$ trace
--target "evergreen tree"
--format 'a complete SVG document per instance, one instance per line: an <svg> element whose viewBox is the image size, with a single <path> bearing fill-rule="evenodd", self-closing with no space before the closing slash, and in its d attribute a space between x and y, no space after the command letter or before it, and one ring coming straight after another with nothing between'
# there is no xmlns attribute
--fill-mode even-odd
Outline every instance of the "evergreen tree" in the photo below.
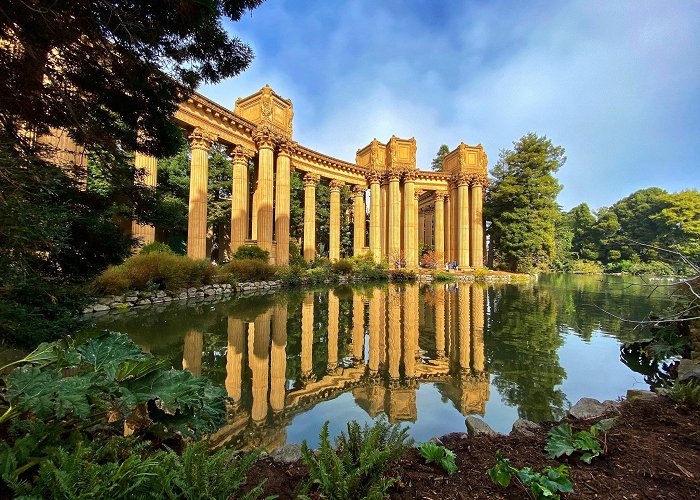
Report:
<svg viewBox="0 0 700 500"><path fill-rule="evenodd" d="M434 171L442 171L443 162L445 157L450 151L447 145L444 144L440 146L435 158L431 161L431 169Z"/></svg>
<svg viewBox="0 0 700 500"><path fill-rule="evenodd" d="M486 215L491 224L488 230L499 263L511 271L529 272L533 269L547 267L555 252L555 225L560 215L560 210L555 200L562 187L553 176L566 161L563 148L552 144L545 136L539 137L534 133L528 133L515 143L513 150L502 150L498 162L491 172L495 180L487 194L485 209Z"/></svg>
<svg viewBox="0 0 700 500"><path fill-rule="evenodd" d="M571 249L580 259L594 260L598 260L598 250L596 242L592 240L592 229L596 222L595 218L591 212L587 203L582 203L568 212L567 217L571 226L572 232L572 240Z"/></svg>

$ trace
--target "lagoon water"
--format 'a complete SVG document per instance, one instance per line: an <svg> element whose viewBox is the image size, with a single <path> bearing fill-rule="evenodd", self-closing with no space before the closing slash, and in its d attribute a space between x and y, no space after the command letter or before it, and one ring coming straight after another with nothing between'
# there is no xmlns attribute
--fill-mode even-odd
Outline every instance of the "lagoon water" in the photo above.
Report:
<svg viewBox="0 0 700 500"><path fill-rule="evenodd" d="M631 278L590 276L546 275L531 283L520 285L449 284L365 285L283 291L269 295L232 298L224 302L172 303L165 306L106 315L95 319L96 327L126 333L145 350L170 359L174 368L182 367L224 386L232 400L230 421L212 438L215 442L243 449L260 447L269 449L306 440L315 447L322 424L328 419L332 435L339 433L350 419L365 422L384 416L390 421L404 423L418 442L453 431L465 432L465 415L480 415L494 430L507 433L518 417L539 421L558 419L581 397L615 399L631 388L645 389L654 381L655 371L621 348L621 341L641 334L615 316L642 319L668 302Z"/></svg>

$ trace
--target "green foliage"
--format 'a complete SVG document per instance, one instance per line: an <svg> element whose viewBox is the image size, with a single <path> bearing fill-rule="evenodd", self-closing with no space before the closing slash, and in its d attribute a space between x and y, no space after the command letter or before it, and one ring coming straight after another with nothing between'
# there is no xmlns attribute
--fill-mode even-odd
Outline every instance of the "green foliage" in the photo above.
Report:
<svg viewBox="0 0 700 500"><path fill-rule="evenodd" d="M489 270L484 268L481 268L474 270L473 274L475 278L480 279L480 278L484 278L490 274Z"/></svg>
<svg viewBox="0 0 700 500"><path fill-rule="evenodd" d="M355 256L350 259L353 265L353 275L359 279L371 281L372 280L384 280L388 278L388 267L385 262L375 263L373 255L370 252L362 255Z"/></svg>
<svg viewBox="0 0 700 500"><path fill-rule="evenodd" d="M245 282L266 281L272 279L277 270L274 266L259 259L233 259L227 264L221 267L218 274L223 277L230 276L234 281Z"/></svg>
<svg viewBox="0 0 700 500"><path fill-rule="evenodd" d="M413 281L417 279L417 276L414 270L402 268L403 269L392 269L388 271L389 280L393 282L402 282Z"/></svg>
<svg viewBox="0 0 700 500"><path fill-rule="evenodd" d="M570 271L576 274L602 274L603 270L602 266L598 263L594 261L584 260L574 260L572 264Z"/></svg>
<svg viewBox="0 0 700 500"><path fill-rule="evenodd" d="M450 282L455 280L455 275L447 272L442 271L444 272L437 272L433 274L433 278L434 282ZM476 277L476 273L475 271L475 275Z"/></svg>
<svg viewBox="0 0 700 500"><path fill-rule="evenodd" d="M580 459L585 463L590 464L592 459L604 453L605 453L605 435L612 427L616 419L615 417L602 420L591 426L589 431L581 431L573 433L571 425L567 423L561 424L552 428L548 433L547 438L547 442L545 448L548 458L557 458L565 454L569 456L577 451L582 453ZM603 442L598 437L598 432L603 432Z"/></svg>
<svg viewBox="0 0 700 500"><path fill-rule="evenodd" d="M113 294L122 293L128 290L149 290L156 289L173 291L189 287L213 283L216 270L208 260L194 260L188 257L167 253L158 252L154 253L135 255L129 258L121 265L110 267L94 280L93 287L98 293L107 294Z"/></svg>
<svg viewBox="0 0 700 500"><path fill-rule="evenodd" d="M445 157L450 151L447 145L444 144L440 146L435 158L431 161L431 169L434 171L442 171L443 163Z"/></svg>
<svg viewBox="0 0 700 500"><path fill-rule="evenodd" d="M669 397L679 405L691 408L695 408L700 407L700 383L690 380L690 381L683 383L675 381L668 393Z"/></svg>
<svg viewBox="0 0 700 500"><path fill-rule="evenodd" d="M302 277L305 271L304 269L295 265L293 266L278 266L275 272L274 278L277 280L281 280L285 285L290 286L299 286L302 282Z"/></svg>
<svg viewBox="0 0 700 500"><path fill-rule="evenodd" d="M153 242L145 245L141 248L139 253L142 254L160 253L173 254L173 250L166 244L159 242Z"/></svg>
<svg viewBox="0 0 700 500"><path fill-rule="evenodd" d="M320 432L320 448L317 455L309 449L305 440L302 444L302 457L309 470L309 479L302 489L304 494L319 494L325 498L341 500L358 498L379 499L385 498L390 487L397 482L398 478L394 476L388 478L387 473L394 465L401 455L412 443L408 436L407 429L396 425L389 425L386 421L380 420L371 428L366 424L363 429L356 421L347 423L347 436L343 433L335 439L335 449L330 445L327 421Z"/></svg>
<svg viewBox="0 0 700 500"><path fill-rule="evenodd" d="M568 476L568 467L562 464L555 468L548 466L543 469L541 474L534 471L529 467L518 469L510 465L508 460L502 457L499 451L496 454L496 465L486 471L493 483L504 487L508 487L514 474L521 486L530 492L535 499L560 499L559 493L569 493L573 492L573 486Z"/></svg>
<svg viewBox="0 0 700 500"><path fill-rule="evenodd" d="M339 259L339 260L331 264L331 269L333 273L346 276L352 273L353 269L353 262L348 259Z"/></svg>
<svg viewBox="0 0 700 500"><path fill-rule="evenodd" d="M555 199L562 187L553 176L566 161L563 148L552 144L551 140L529 133L516 142L513 150L502 150L498 163L490 173L496 178L487 194L485 209L486 217L491 223L489 231L498 262L510 271L529 272L534 269L547 268L555 254L556 246L554 238L556 221L561 216Z"/></svg>
<svg viewBox="0 0 700 500"><path fill-rule="evenodd" d="M266 263L269 261L269 251L263 249L256 245L242 245L233 253L232 258L239 260L258 260L262 261Z"/></svg>
<svg viewBox="0 0 700 500"><path fill-rule="evenodd" d="M455 453L443 446L438 445L429 441L420 444L418 448L421 456L428 463L432 462L438 464L450 475L454 474L458 470L455 461Z"/></svg>

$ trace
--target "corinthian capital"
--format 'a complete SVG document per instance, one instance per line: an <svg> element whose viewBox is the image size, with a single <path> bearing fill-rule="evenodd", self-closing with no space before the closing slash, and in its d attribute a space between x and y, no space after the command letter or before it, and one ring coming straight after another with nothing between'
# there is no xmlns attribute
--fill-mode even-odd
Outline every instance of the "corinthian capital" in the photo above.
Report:
<svg viewBox="0 0 700 500"><path fill-rule="evenodd" d="M453 182L458 186L467 186L469 185L471 176L469 174L461 173L457 173L453 178Z"/></svg>
<svg viewBox="0 0 700 500"><path fill-rule="evenodd" d="M448 197L448 193L444 191L435 191L434 195L436 201L439 200L443 201Z"/></svg>
<svg viewBox="0 0 700 500"><path fill-rule="evenodd" d="M412 170L408 170L403 173L404 182L413 182L416 180L417 176L417 172Z"/></svg>
<svg viewBox="0 0 700 500"><path fill-rule="evenodd" d="M366 187L365 185L353 185L352 190L353 197L365 197Z"/></svg>
<svg viewBox="0 0 700 500"><path fill-rule="evenodd" d="M264 148L273 149L276 141L276 137L269 127L265 126L259 126L253 134L253 139L255 142L258 149Z"/></svg>
<svg viewBox="0 0 700 500"><path fill-rule="evenodd" d="M415 200L419 200L421 197L425 192L424 190L416 190L414 193Z"/></svg>
<svg viewBox="0 0 700 500"><path fill-rule="evenodd" d="M190 141L190 146L192 150L202 150L209 151L213 142L216 142L217 136L197 126L189 137Z"/></svg>
<svg viewBox="0 0 700 500"><path fill-rule="evenodd" d="M372 170L366 174L366 178L369 184L378 183L380 183L382 179L382 175L379 171Z"/></svg>
<svg viewBox="0 0 700 500"><path fill-rule="evenodd" d="M278 148L280 156L281 155L291 156L296 150L298 143L290 140L286 138L281 138L278 143Z"/></svg>
<svg viewBox="0 0 700 500"><path fill-rule="evenodd" d="M254 151L242 145L238 144L233 146L230 152L231 157L233 162L247 163L252 158L255 153Z"/></svg>
<svg viewBox="0 0 700 500"><path fill-rule="evenodd" d="M315 187L321 178L317 174L307 173L303 179L305 188L306 187Z"/></svg>
<svg viewBox="0 0 700 500"><path fill-rule="evenodd" d="M386 173L386 177L388 181L400 181L402 172L399 170L391 169L393 170L388 170Z"/></svg>
<svg viewBox="0 0 700 500"><path fill-rule="evenodd" d="M474 186L479 186L484 187L489 186L490 182L487 176L483 174L473 174L471 177L471 185Z"/></svg>
<svg viewBox="0 0 700 500"><path fill-rule="evenodd" d="M334 179L329 182L329 188L331 192L335 191L339 191L343 187L345 183Z"/></svg>

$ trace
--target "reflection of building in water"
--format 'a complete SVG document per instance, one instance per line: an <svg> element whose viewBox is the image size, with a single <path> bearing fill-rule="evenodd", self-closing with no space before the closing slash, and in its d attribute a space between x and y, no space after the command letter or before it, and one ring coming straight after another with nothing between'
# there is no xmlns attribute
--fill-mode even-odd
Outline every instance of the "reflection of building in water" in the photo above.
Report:
<svg viewBox="0 0 700 500"><path fill-rule="evenodd" d="M352 328L340 331L340 298L332 291L327 293L327 363L319 369L317 361L314 375L314 306L326 300L315 301L315 292L305 294L301 306L301 335L298 380L287 383L287 303L279 303L246 326L244 320L229 318L226 387L228 394L234 401L234 414L229 423L214 436L214 442L246 447L276 447L285 444L287 426L294 416L350 390L357 404L373 418L384 412L391 421L417 421L416 392L420 382L433 382L462 414L478 413L483 415L489 395L489 380L485 368L484 343L484 289L478 286L437 286L432 289L430 300L421 300L419 285L408 285L372 289L369 301L368 325L364 325L366 298L356 292L352 300ZM193 345L185 348L189 367L198 366L191 351L196 341L192 332L185 340ZM435 335L420 339L421 332L434 329ZM346 345L348 357L340 358L339 354ZM324 318L324 311L317 310L318 318ZM244 376L247 361L250 377ZM248 401L244 395L250 393L252 401ZM421 329L420 322L430 322Z"/></svg>

